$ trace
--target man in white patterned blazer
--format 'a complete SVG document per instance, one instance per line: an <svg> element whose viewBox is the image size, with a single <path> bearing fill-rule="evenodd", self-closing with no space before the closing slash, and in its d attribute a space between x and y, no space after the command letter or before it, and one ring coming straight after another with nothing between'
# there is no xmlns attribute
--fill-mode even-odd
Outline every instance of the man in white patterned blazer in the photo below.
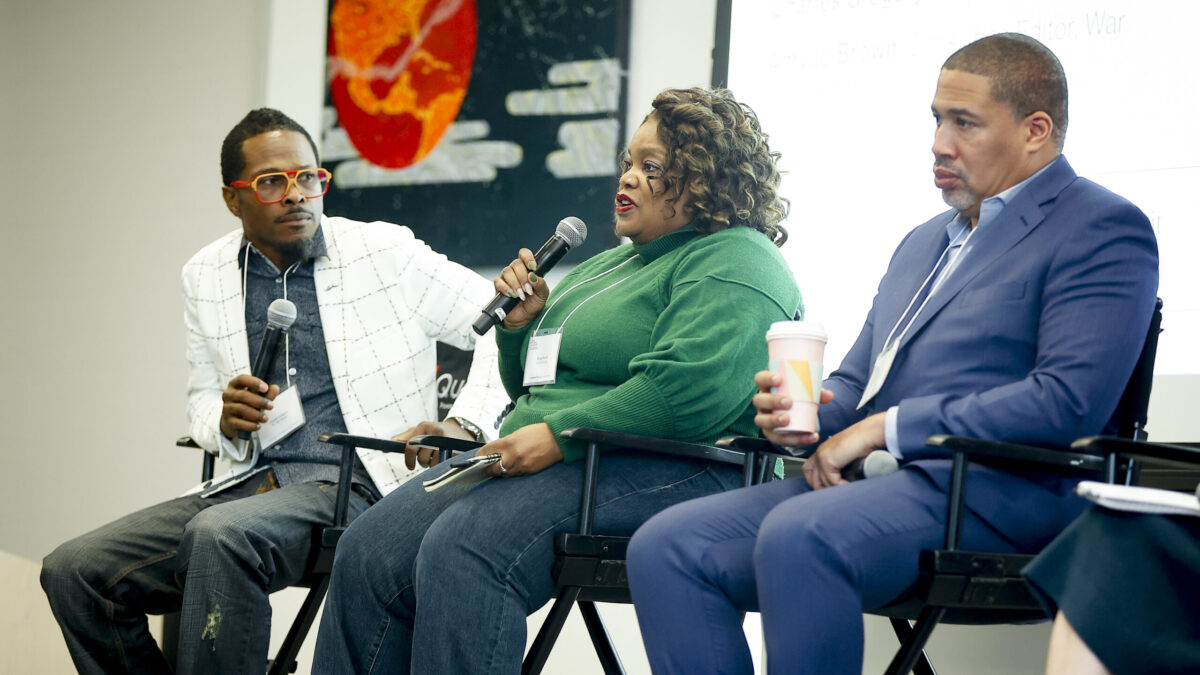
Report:
<svg viewBox="0 0 1200 675"><path fill-rule="evenodd" d="M267 661L270 618L269 593L297 582L308 558L314 526L332 522L340 449L315 440L326 430L405 439L417 432L489 439L508 400L497 378L494 340L479 341L468 379L446 420L436 424L436 341L467 349L476 346L470 324L494 291L490 282L430 249L406 227L323 216L322 209L330 174L319 166L316 144L301 126L275 109L250 112L225 138L221 155L224 200L243 226L202 249L182 268L188 340L190 434L205 450L231 462L231 473L184 496L137 512L63 544L43 561L42 583L78 670L83 673L168 673L172 671L148 631L146 615L181 611L177 673L262 673ZM349 513L353 517L413 474L402 456L359 449ZM265 330L268 304L279 298L289 299L298 310L268 377L260 379L249 374ZM257 432L250 443L237 441L238 431Z"/></svg>

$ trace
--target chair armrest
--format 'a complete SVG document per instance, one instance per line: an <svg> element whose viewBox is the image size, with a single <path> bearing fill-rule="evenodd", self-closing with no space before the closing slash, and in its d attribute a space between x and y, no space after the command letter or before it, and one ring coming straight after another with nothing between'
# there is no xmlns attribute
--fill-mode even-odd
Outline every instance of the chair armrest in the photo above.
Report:
<svg viewBox="0 0 1200 675"><path fill-rule="evenodd" d="M383 452L403 452L407 444L401 441L362 436L358 436L345 433L323 433L317 439L321 442L335 444L347 447L360 447Z"/></svg>
<svg viewBox="0 0 1200 675"><path fill-rule="evenodd" d="M957 550L960 540L968 470L968 460L982 457L1014 464L1029 463L1052 467L1074 473L1094 473L1106 471L1110 468L1102 457L1055 449L949 435L933 435L926 440L927 445L946 449L953 452L953 456L944 547L948 551Z"/></svg>
<svg viewBox="0 0 1200 675"><path fill-rule="evenodd" d="M608 446L625 447L659 453L726 463L741 466L745 464L745 456L743 452L705 445L619 432L615 432L591 428L571 428L563 431L562 436L573 439Z"/></svg>
<svg viewBox="0 0 1200 675"><path fill-rule="evenodd" d="M184 436L177 439L175 445L179 447L198 449L202 449L202 467L201 482L205 482L211 480L213 476L215 467L215 455L205 450L189 436Z"/></svg>
<svg viewBox="0 0 1200 675"><path fill-rule="evenodd" d="M745 436L733 436L719 439L716 444L718 447L734 449L749 453L757 453L777 456L787 459L805 459L812 455L818 446L817 444L807 446L790 448L777 445L765 438Z"/></svg>
<svg viewBox="0 0 1200 675"><path fill-rule="evenodd" d="M437 449L441 451L465 452L482 447L485 443L473 440L469 440L451 437L432 435L415 435L409 441L410 444Z"/></svg>
<svg viewBox="0 0 1200 675"><path fill-rule="evenodd" d="M595 505L594 497L598 475L600 458L599 447L603 445L607 446L624 447L670 455L732 464L742 466L748 485L754 462L747 463L745 454L737 451L698 444L590 428L572 428L562 431L561 435L568 438L585 441L588 445L585 460L579 524L579 534L590 535Z"/></svg>
<svg viewBox="0 0 1200 675"><path fill-rule="evenodd" d="M1116 453L1124 457L1130 457L1193 467L1200 464L1200 449L1179 445L1139 441L1111 436L1092 436L1076 440L1071 446L1072 450L1093 454L1105 454Z"/></svg>
<svg viewBox="0 0 1200 675"><path fill-rule="evenodd" d="M415 446L428 447L437 449L437 459L439 463L447 460L455 453L465 452L482 447L485 443L479 441L432 435L416 435L410 438L409 443Z"/></svg>
<svg viewBox="0 0 1200 675"><path fill-rule="evenodd" d="M1105 467L1104 459L1096 454L1072 452L1066 450L948 435L936 435L928 438L926 442L929 446L939 447L955 452L961 452L972 458L984 457L1018 463L1031 463L1062 468L1083 474L1090 474L1103 471Z"/></svg>
<svg viewBox="0 0 1200 675"><path fill-rule="evenodd" d="M319 442L341 445L341 457L333 523L335 527L342 528L347 525L349 499L352 482L353 467L356 448L363 447L384 452L402 452L407 444L403 442L339 433L326 433L318 435Z"/></svg>

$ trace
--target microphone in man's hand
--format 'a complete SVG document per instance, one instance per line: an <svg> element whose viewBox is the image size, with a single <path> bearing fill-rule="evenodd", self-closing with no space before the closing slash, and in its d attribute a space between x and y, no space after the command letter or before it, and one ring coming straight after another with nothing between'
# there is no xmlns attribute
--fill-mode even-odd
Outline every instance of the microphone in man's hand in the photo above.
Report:
<svg viewBox="0 0 1200 675"><path fill-rule="evenodd" d="M284 299L276 299L269 306L267 312L267 324L251 372L254 377L266 381L277 357L281 336L286 333L297 317L297 308L291 301ZM245 441L250 440L251 436L249 431L239 430L238 438Z"/></svg>
<svg viewBox="0 0 1200 675"><path fill-rule="evenodd" d="M849 464L841 471L843 478L849 481L854 481L866 478L874 478L892 473L898 469L898 462L894 455L885 450L875 450L866 456L855 460Z"/></svg>
<svg viewBox="0 0 1200 675"><path fill-rule="evenodd" d="M566 217L559 222L553 235L535 254L537 274L544 277L569 249L576 247L584 241L587 235L587 227L583 221L575 217ZM473 324L473 330L479 335L483 335L494 325L503 321L508 312L521 301L517 298L510 297L498 292Z"/></svg>

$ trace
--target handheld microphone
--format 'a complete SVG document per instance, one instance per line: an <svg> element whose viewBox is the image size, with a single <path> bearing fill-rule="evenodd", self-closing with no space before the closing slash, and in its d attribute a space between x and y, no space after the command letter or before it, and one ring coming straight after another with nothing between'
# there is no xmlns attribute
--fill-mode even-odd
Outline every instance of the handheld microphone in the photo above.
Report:
<svg viewBox="0 0 1200 675"><path fill-rule="evenodd" d="M267 312L267 325L263 335L262 340L250 373L255 377L266 381L277 357L281 336L286 333L297 317L297 308L291 301L284 299L276 299L269 306ZM239 430L237 438L246 442L252 437L249 431Z"/></svg>
<svg viewBox="0 0 1200 675"><path fill-rule="evenodd" d="M894 455L885 450L876 450L864 457L855 460L842 469L842 477L849 481L878 477L895 472L898 468L898 462Z"/></svg>
<svg viewBox="0 0 1200 675"><path fill-rule="evenodd" d="M535 254L537 266L536 273L544 277L570 248L576 247L584 241L587 235L587 227L583 221L575 217L566 217L558 223L555 233ZM494 325L503 321L508 312L521 301L517 298L513 298L498 292L471 327L477 335L483 335Z"/></svg>

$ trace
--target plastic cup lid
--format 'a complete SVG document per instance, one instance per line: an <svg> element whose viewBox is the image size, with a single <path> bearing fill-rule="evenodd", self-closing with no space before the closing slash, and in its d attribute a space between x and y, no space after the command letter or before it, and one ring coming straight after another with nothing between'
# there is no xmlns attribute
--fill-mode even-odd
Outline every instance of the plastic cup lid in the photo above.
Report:
<svg viewBox="0 0 1200 675"><path fill-rule="evenodd" d="M808 338L827 342L827 335L822 324L808 321L782 321L772 323L766 334L766 339L791 338Z"/></svg>

